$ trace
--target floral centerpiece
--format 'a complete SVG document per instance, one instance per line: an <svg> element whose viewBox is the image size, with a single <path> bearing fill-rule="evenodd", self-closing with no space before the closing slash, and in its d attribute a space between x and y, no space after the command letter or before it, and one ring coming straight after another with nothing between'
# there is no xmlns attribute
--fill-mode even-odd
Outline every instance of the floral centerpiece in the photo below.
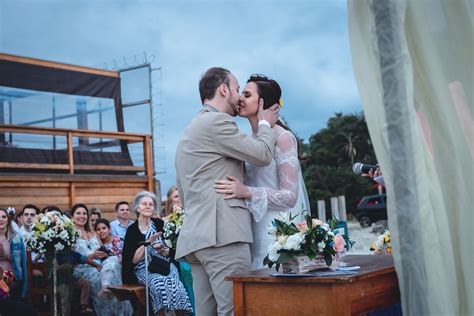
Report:
<svg viewBox="0 0 474 316"><path fill-rule="evenodd" d="M80 236L80 232L75 227L71 219L57 211L52 211L44 214L40 214L37 218L30 232L26 233L25 236L26 246L28 250L52 257L52 261L53 265L52 269L54 293L54 315L57 315L57 275L58 265L56 256L58 252L65 252L73 248L77 240Z"/></svg>
<svg viewBox="0 0 474 316"><path fill-rule="evenodd" d="M392 252L391 238L389 230L386 230L383 234L378 237L372 244L370 250L373 251L373 254L380 254L387 253L391 254Z"/></svg>
<svg viewBox="0 0 474 316"><path fill-rule="evenodd" d="M170 248L176 249L176 245L177 241L183 222L185 216L184 211L180 206L174 206L171 214L168 220L164 225L164 233L163 235L166 245Z"/></svg>
<svg viewBox="0 0 474 316"><path fill-rule="evenodd" d="M334 217L329 224L316 219L312 219L309 215L305 215L305 221L300 223L294 223L296 217L287 212L280 212L278 217L274 219L269 229L269 234L275 237L275 242L269 246L269 253L264 260L264 265L271 267L276 264L277 272L279 269L279 265L283 265L283 272L291 272L304 273L310 270L321 268L335 267L336 263L334 259L337 253L342 253L345 249L346 243L353 244L345 235L338 234L333 231L336 227L339 221Z"/></svg>

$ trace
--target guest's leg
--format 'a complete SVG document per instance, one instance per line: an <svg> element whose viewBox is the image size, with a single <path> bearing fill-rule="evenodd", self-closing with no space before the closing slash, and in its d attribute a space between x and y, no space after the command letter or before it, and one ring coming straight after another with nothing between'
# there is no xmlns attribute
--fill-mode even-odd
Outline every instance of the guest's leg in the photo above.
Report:
<svg viewBox="0 0 474 316"><path fill-rule="evenodd" d="M80 290L80 305L85 306L89 306L90 302L90 300L91 286L89 281L83 278L79 278L75 283L75 284Z"/></svg>
<svg viewBox="0 0 474 316"><path fill-rule="evenodd" d="M217 315L217 304L215 299L213 293L211 285L209 281L209 277L200 261L196 258L195 253L186 256L186 260L191 266L191 270L193 278L193 289L195 296L196 308L195 315L203 315L210 316Z"/></svg>
<svg viewBox="0 0 474 316"><path fill-rule="evenodd" d="M203 269L211 285L213 294L217 303L217 311L218 315L233 315L233 286L232 282L224 280L227 275L234 274L251 269L251 259L249 243L234 243L220 247L207 248L199 250L194 253L196 257L202 264ZM206 315L198 312L197 315ZM198 290L194 288L196 295ZM194 265L191 270L194 271Z"/></svg>

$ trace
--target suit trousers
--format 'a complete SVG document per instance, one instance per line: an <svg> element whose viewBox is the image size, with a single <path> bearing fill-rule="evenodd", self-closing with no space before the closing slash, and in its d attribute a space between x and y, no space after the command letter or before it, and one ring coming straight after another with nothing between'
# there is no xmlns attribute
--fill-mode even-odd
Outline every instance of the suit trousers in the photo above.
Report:
<svg viewBox="0 0 474 316"><path fill-rule="evenodd" d="M193 281L193 288L195 296L196 308L196 316L204 316L223 315L228 316L233 315L233 285L231 281L224 281L227 275L234 274L251 269L251 263L250 248L248 243L238 242L218 247L211 247L202 249L194 252L186 256L186 259L191 266Z"/></svg>

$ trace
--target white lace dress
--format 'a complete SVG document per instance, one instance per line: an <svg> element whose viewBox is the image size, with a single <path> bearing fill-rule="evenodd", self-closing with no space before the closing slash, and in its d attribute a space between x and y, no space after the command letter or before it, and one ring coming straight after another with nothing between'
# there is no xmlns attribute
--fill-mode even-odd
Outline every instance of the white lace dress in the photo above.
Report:
<svg viewBox="0 0 474 316"><path fill-rule="evenodd" d="M133 311L132 307L129 301L118 301L115 297L111 298L106 298L98 297L99 292L103 286L112 285L122 285L121 274L121 265L117 256L112 256L102 261L97 259L93 260L102 265L102 268L100 272L94 267L87 264L80 264L75 267L73 276L77 278L83 278L89 281L91 285L91 296L95 312L99 316L121 316L132 315ZM96 236L95 236L87 240L81 238L76 241L75 251L87 257L100 247L100 244Z"/></svg>
<svg viewBox="0 0 474 316"><path fill-rule="evenodd" d="M291 211L292 215L300 214L304 209L310 215L310 206L304 183L302 176L300 163L298 157L297 141L294 135L277 125L272 129L277 134L277 141L272 161L268 166L260 167L249 163L245 163L246 170L245 175L245 183L249 188L253 197L245 202L253 216L252 228L254 241L251 246L252 262L252 269L259 269L264 268L263 260L268 253L268 246L274 242L273 237L268 234L268 229L273 219L277 216L279 211ZM300 215L296 220L303 220L303 216Z"/></svg>

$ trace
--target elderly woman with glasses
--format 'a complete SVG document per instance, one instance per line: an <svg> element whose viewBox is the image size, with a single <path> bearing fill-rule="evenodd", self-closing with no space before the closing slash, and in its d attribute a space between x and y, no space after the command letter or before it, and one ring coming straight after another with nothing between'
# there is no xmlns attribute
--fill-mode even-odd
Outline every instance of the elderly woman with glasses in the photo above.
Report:
<svg viewBox="0 0 474 316"><path fill-rule="evenodd" d="M147 281L150 291L150 295L154 313L156 313L162 309L167 311L174 310L192 311L190 301L186 291L179 278L178 270L173 261L174 251L166 247L162 235L164 223L161 219L151 217L156 212L157 202L155 194L147 191L142 191L137 194L133 200L132 211L138 214L138 219L128 227L125 237L122 259L122 276L124 284L134 284L138 283L144 285ZM145 266L145 247L147 247L148 259L148 267ZM146 279L146 269L148 269L148 279Z"/></svg>

